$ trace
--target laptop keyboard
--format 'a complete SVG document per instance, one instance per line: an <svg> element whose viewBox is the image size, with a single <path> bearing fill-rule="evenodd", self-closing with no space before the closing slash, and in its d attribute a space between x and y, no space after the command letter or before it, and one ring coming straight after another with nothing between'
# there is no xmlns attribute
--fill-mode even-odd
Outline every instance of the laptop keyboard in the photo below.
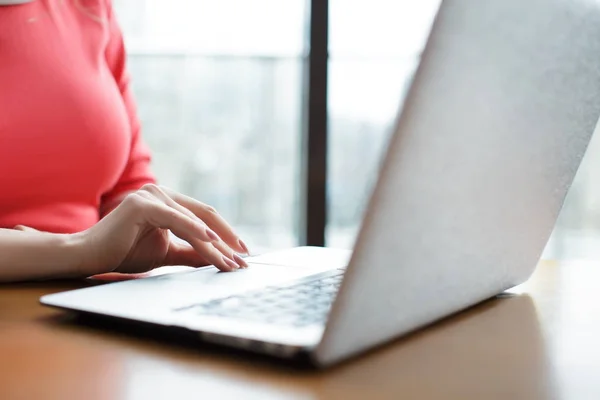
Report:
<svg viewBox="0 0 600 400"><path fill-rule="evenodd" d="M208 315L242 319L273 324L301 327L317 324L324 324L328 315L329 311L341 284L344 271L336 271L334 275L330 274L323 277L290 286L274 287L268 287L238 295L213 300L192 306L193 312L199 315Z"/></svg>

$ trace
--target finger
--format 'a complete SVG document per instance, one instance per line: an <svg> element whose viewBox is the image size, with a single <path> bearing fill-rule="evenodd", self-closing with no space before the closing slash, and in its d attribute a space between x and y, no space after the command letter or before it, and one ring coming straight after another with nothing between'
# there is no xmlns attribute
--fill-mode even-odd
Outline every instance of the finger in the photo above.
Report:
<svg viewBox="0 0 600 400"><path fill-rule="evenodd" d="M186 243L182 244L172 242L169 247L165 260L165 265L173 266L178 265L197 267L206 266L211 264L190 245Z"/></svg>
<svg viewBox="0 0 600 400"><path fill-rule="evenodd" d="M148 197L148 194L161 201L166 205L175 209L198 223L202 225L206 226L206 224L192 212L175 201L166 193L162 189L156 185L152 184L147 184L140 189L139 194ZM218 240L219 236L214 232L210 228L206 227L207 233L211 238L213 240Z"/></svg>
<svg viewBox="0 0 600 400"><path fill-rule="evenodd" d="M152 184L145 184L140 190L140 191L149 193L170 207L175 209L193 219L201 221L193 212L186 208L181 205L171 198L163 189L156 185Z"/></svg>
<svg viewBox="0 0 600 400"><path fill-rule="evenodd" d="M219 252L233 260L238 264L240 268L247 268L248 266L245 260L241 257L233 250L226 244L222 240L212 242L212 244Z"/></svg>
<svg viewBox="0 0 600 400"><path fill-rule="evenodd" d="M157 200L157 199L147 192L139 191L127 196L123 203L125 207L132 208L139 213L144 222L158 228L171 230L176 235L189 243L189 239L197 239L206 242L210 242L214 240L214 233L204 225Z"/></svg>
<svg viewBox="0 0 600 400"><path fill-rule="evenodd" d="M26 226L22 225L18 225L13 228L15 230L27 232L40 232L39 230Z"/></svg>
<svg viewBox="0 0 600 400"><path fill-rule="evenodd" d="M222 253L217 249L210 243L200 241L192 239L192 240L187 242L194 248L194 250L198 253L207 261L209 265L213 265L222 271L228 272L237 270L241 267L237 263L227 256Z"/></svg>
<svg viewBox="0 0 600 400"><path fill-rule="evenodd" d="M239 237L225 220L213 207L194 199L166 188L160 188L176 202L192 212L199 218L205 222L207 226L217 233L217 234L228 246L237 251L244 254L249 254L248 247Z"/></svg>
<svg viewBox="0 0 600 400"><path fill-rule="evenodd" d="M207 228L196 221L159 201L148 192L139 191L134 194L127 197L126 202L142 212L142 218L144 222L160 229L168 229L179 238L187 242L205 259L211 264L223 271L230 271L237 270L238 266L234 261L222 254L210 243L212 240L207 233Z"/></svg>

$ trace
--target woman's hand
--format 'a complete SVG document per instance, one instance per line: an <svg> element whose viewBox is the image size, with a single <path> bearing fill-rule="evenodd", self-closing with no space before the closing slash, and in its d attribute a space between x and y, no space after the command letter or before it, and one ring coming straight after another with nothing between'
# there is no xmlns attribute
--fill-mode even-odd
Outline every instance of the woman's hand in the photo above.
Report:
<svg viewBox="0 0 600 400"><path fill-rule="evenodd" d="M247 267L247 263L236 253L248 253L247 247L233 231L229 225L212 207L169 189L153 185L145 185L142 189L128 195L121 204L95 225L86 231L76 234L82 247L83 258L80 263L81 275L87 276L110 272L135 273L145 272L160 266L172 265L202 266L211 264L223 271L231 271ZM180 243L171 239L169 231L184 241Z"/></svg>

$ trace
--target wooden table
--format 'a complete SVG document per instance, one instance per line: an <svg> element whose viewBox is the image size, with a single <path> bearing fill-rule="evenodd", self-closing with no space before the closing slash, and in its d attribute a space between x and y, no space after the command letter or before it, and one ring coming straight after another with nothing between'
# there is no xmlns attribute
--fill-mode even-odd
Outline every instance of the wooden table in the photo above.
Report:
<svg viewBox="0 0 600 400"><path fill-rule="evenodd" d="M600 399L600 264L589 262L542 262L532 279L509 294L485 303L369 354L324 372L289 367L285 364L203 346L180 345L171 341L160 341L148 336L138 337L126 331L106 330L66 321L63 313L39 306L37 301L40 295L81 286L82 282L62 282L6 285L0 286L0 399L158 399L162 398L309 399L544 399Z"/></svg>

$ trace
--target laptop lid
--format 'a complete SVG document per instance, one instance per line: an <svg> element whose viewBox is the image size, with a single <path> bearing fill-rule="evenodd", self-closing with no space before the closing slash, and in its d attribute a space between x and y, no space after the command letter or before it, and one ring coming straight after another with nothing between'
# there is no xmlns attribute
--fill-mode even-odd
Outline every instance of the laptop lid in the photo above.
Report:
<svg viewBox="0 0 600 400"><path fill-rule="evenodd" d="M547 241L595 127L600 109L600 3L583 0L444 0L441 6L390 144L342 287L334 304L322 341L315 353L315 361L325 366L408 332L481 301L526 280L533 271Z"/></svg>

